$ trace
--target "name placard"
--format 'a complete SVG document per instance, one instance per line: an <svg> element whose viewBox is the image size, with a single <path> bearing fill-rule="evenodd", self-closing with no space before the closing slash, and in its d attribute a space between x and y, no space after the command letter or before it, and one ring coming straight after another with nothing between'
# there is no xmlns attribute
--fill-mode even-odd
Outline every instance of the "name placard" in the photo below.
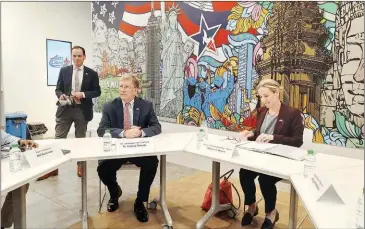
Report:
<svg viewBox="0 0 365 229"><path fill-rule="evenodd" d="M335 202L340 204L344 204L344 201L336 190L334 185L330 183L330 181L322 174L318 171L316 171L312 176L307 178L307 180L312 190L314 190L315 196L316 201L321 202Z"/></svg>
<svg viewBox="0 0 365 229"><path fill-rule="evenodd" d="M223 156L231 158L233 155L236 145L228 142L218 141L214 141L214 139L210 139L209 137L209 139L202 142L201 149L204 152L208 154L211 153L221 154Z"/></svg>
<svg viewBox="0 0 365 229"><path fill-rule="evenodd" d="M59 158L64 156L61 149L57 147L50 145L46 146L43 146L29 150L24 152L24 156L28 162L30 166L31 167L35 167L37 166L48 162Z"/></svg>
<svg viewBox="0 0 365 229"><path fill-rule="evenodd" d="M151 139L147 138L140 138L136 139L118 139L117 144L117 153L120 154L130 154L147 153L151 153L155 151L155 149L154 144L153 144Z"/></svg>

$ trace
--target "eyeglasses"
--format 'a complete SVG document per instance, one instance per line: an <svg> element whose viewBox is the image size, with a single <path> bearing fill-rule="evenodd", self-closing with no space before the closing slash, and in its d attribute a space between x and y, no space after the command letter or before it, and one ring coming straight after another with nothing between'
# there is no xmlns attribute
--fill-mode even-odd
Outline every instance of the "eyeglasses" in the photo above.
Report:
<svg viewBox="0 0 365 229"><path fill-rule="evenodd" d="M221 139L221 141L230 141L235 144L239 143L240 141L241 143L241 140L237 138L231 136L227 136L227 137Z"/></svg>
<svg viewBox="0 0 365 229"><path fill-rule="evenodd" d="M123 89L128 90L133 88L129 86L122 86L121 84L120 89Z"/></svg>

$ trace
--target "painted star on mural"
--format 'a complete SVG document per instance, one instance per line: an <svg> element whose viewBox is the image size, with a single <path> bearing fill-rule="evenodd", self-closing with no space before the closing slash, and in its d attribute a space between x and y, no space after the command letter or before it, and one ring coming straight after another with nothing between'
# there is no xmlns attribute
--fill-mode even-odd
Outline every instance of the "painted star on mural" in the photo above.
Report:
<svg viewBox="0 0 365 229"><path fill-rule="evenodd" d="M109 17L108 21L111 22L112 25L113 23L116 18L114 15L114 11L111 13L109 13Z"/></svg>
<svg viewBox="0 0 365 229"><path fill-rule="evenodd" d="M102 10L100 10L100 14L103 15L104 18L106 11L107 13L106 5L105 4L99 8Z"/></svg>
<svg viewBox="0 0 365 229"><path fill-rule="evenodd" d="M190 36L193 40L199 44L198 59L203 54L206 49L216 53L216 48L214 40L214 38L219 29L221 25L221 24L213 26L214 27L208 27L208 26L205 19L203 14L201 14L200 25L200 27L199 32L195 33Z"/></svg>

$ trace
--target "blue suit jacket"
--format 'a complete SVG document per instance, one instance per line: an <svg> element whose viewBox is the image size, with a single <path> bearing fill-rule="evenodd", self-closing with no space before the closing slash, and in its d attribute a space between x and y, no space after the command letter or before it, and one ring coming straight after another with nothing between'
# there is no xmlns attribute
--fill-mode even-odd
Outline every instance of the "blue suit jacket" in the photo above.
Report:
<svg viewBox="0 0 365 229"><path fill-rule="evenodd" d="M149 137L157 135L161 133L161 125L158 120L153 108L152 102L135 97L134 101L133 110L133 125L141 127L146 136L144 137ZM102 137L104 134L106 129L110 129L111 134L113 138L120 138L120 134L124 129L124 113L123 104L121 98L117 98L104 105L102 117L97 131L99 137Z"/></svg>

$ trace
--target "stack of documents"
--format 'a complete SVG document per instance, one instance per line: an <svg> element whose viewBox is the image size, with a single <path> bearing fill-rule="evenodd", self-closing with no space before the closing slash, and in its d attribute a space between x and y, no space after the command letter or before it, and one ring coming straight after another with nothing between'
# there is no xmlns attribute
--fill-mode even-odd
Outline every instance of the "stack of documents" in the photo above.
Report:
<svg viewBox="0 0 365 229"><path fill-rule="evenodd" d="M300 161L304 160L304 158L307 154L307 150L303 149L304 148L299 148L280 144L273 148L269 149L266 153L274 155L280 156L291 159L295 160Z"/></svg>
<svg viewBox="0 0 365 229"><path fill-rule="evenodd" d="M268 143L264 143L252 141L246 141L248 142L244 142L241 144L236 146L239 148L245 149L250 151L261 152L261 153L265 152L270 149L279 146L276 144Z"/></svg>
<svg viewBox="0 0 365 229"><path fill-rule="evenodd" d="M283 157L290 159L299 161L303 160L306 155L307 155L307 151L304 149L285 145L268 143L262 143L253 141L249 141L239 145L237 145L237 148L245 149L246 150L251 151L278 156Z"/></svg>

